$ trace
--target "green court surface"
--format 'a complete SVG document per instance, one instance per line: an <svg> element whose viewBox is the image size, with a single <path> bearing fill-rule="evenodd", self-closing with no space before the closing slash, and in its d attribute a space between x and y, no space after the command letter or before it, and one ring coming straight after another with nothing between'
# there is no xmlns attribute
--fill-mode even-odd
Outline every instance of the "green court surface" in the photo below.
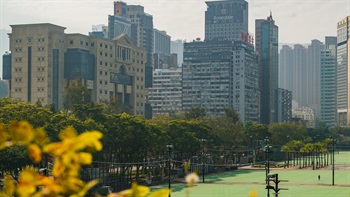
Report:
<svg viewBox="0 0 350 197"><path fill-rule="evenodd" d="M288 182L281 182L279 185L280 188L286 188L289 190L281 190L279 194L280 197L346 197L350 196L350 152L341 152L335 155L336 166L340 165L344 167L339 168L335 167L335 185L332 187L332 172L331 167L316 170L308 169L271 169L270 173L277 173L280 180L288 180ZM248 197L251 190L256 189L259 197L267 196L267 191L265 188L265 170L247 169L243 169L217 174L212 174L205 177L205 183L199 183L189 191L189 197ZM187 188L186 184L179 183L181 184L172 184L172 197L186 197ZM168 185L164 185L153 188L166 187ZM274 196L272 190L270 196ZM320 175L320 180L318 180L318 175ZM200 182L202 181L202 177L200 177Z"/></svg>

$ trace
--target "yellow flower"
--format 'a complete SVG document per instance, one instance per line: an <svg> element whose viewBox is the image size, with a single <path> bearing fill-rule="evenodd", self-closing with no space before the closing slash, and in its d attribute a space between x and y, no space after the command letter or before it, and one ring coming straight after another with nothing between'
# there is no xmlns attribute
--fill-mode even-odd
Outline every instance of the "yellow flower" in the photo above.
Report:
<svg viewBox="0 0 350 197"><path fill-rule="evenodd" d="M8 196L13 196L15 189L14 181L13 181L12 177L8 176L6 176L4 182L4 191L7 197Z"/></svg>
<svg viewBox="0 0 350 197"><path fill-rule="evenodd" d="M119 195L123 196L138 197L143 197L147 195L150 191L150 189L148 187L144 186L140 186L136 183L133 183L131 189L125 190L120 192Z"/></svg>
<svg viewBox="0 0 350 197"><path fill-rule="evenodd" d="M153 192L147 197L168 197L171 192L171 190L169 189L160 189L158 190Z"/></svg>
<svg viewBox="0 0 350 197"><path fill-rule="evenodd" d="M59 136L61 140L63 140L71 138L75 138L77 135L76 130L72 127L70 126L68 127L64 130L60 132Z"/></svg>
<svg viewBox="0 0 350 197"><path fill-rule="evenodd" d="M258 197L257 191L254 189L250 192L249 197Z"/></svg>
<svg viewBox="0 0 350 197"><path fill-rule="evenodd" d="M28 155L31 160L35 163L39 163L41 161L42 157L41 150L38 146L39 145L34 144L30 144L27 148Z"/></svg>
<svg viewBox="0 0 350 197"><path fill-rule="evenodd" d="M31 126L28 122L24 121L19 121L21 122L16 121L12 121L10 124L9 130L12 140L15 144L24 145L28 144L33 140L34 136L34 134L33 130Z"/></svg>
<svg viewBox="0 0 350 197"><path fill-rule="evenodd" d="M44 129L42 128L38 128L34 130L36 131L35 132L34 135L35 133L34 141L38 146L42 147L48 143L50 141Z"/></svg>
<svg viewBox="0 0 350 197"><path fill-rule="evenodd" d="M0 146L5 142L7 141L8 137L8 135L6 131L5 132L5 128L4 124L0 122Z"/></svg>
<svg viewBox="0 0 350 197"><path fill-rule="evenodd" d="M190 186L188 187L191 187L195 184L193 183L197 183L199 180L199 176L195 173L191 173L189 174L185 177L185 179L186 183Z"/></svg>
<svg viewBox="0 0 350 197"><path fill-rule="evenodd" d="M83 164L91 164L92 160L92 155L89 153L81 152L83 153L80 153L78 154L80 163Z"/></svg>
<svg viewBox="0 0 350 197"><path fill-rule="evenodd" d="M16 193L20 196L29 196L35 192L36 190L37 172L32 168L25 168L21 173L19 177L18 185L17 186Z"/></svg>

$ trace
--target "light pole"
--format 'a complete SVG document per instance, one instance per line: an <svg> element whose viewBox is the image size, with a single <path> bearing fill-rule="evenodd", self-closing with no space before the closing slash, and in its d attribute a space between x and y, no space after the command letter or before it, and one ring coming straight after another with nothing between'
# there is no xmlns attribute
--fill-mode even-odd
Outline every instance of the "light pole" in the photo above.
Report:
<svg viewBox="0 0 350 197"><path fill-rule="evenodd" d="M264 152L265 151L266 162L265 167L266 171L266 175L265 178L267 177L270 171L269 166L269 154L270 150L269 139L266 137L264 141L265 141L266 145L265 148ZM270 197L270 193L268 188L267 193L267 197ZM266 184L270 185L269 184L269 182L267 178L266 180Z"/></svg>
<svg viewBox="0 0 350 197"><path fill-rule="evenodd" d="M334 165L334 161L335 161L334 157L334 153L335 149L334 151L335 145L335 139L331 137L332 147L332 185L334 185L334 169L335 171Z"/></svg>
<svg viewBox="0 0 350 197"><path fill-rule="evenodd" d="M202 156L201 154L202 158L201 156L202 164L202 175L203 177L202 176L203 180L203 184L205 181L205 171L204 156L204 141L205 143L206 139L201 139L202 145Z"/></svg>
<svg viewBox="0 0 350 197"><path fill-rule="evenodd" d="M173 147L173 145L168 145L166 146L168 153L168 171L169 169L168 176L168 187L170 191L171 188L171 168L170 164L171 160L171 150ZM172 197L171 196L170 192L168 197Z"/></svg>

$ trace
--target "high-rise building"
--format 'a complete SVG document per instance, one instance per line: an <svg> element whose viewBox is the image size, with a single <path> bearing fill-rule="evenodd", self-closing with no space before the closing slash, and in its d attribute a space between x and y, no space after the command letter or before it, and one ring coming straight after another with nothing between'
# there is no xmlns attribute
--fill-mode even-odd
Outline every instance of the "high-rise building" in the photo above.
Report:
<svg viewBox="0 0 350 197"><path fill-rule="evenodd" d="M7 97L9 97L8 90L9 90L8 81L2 80L0 78L0 98Z"/></svg>
<svg viewBox="0 0 350 197"><path fill-rule="evenodd" d="M210 40L214 39L223 40L241 40L242 34L248 34L248 2L244 0L224 0L222 1L206 1L207 9L205 13L205 40Z"/></svg>
<svg viewBox="0 0 350 197"><path fill-rule="evenodd" d="M279 88L280 88L291 91L293 90L293 50L290 46L286 45L283 45L279 55L279 76L278 74L279 80Z"/></svg>
<svg viewBox="0 0 350 197"><path fill-rule="evenodd" d="M311 43L312 44L308 46L307 53L307 62L308 69L306 70L307 74L308 83L307 84L307 105L308 107L313 109L317 118L320 114L320 83L321 85L320 76L320 64L321 66L320 60L321 50L324 48L323 43L318 40L312 40Z"/></svg>
<svg viewBox="0 0 350 197"><path fill-rule="evenodd" d="M278 87L278 26L276 26L271 13L270 16L265 19L257 19L255 22L255 26L256 30L255 32L256 50L258 54L259 74L259 80L260 102L260 123L265 124L269 124L277 121L277 95L276 95Z"/></svg>
<svg viewBox="0 0 350 197"><path fill-rule="evenodd" d="M121 1L117 1L115 2L114 3L114 14L108 16L108 39L112 39L122 34L127 34L131 39L131 19L129 19L127 12L128 8L126 3Z"/></svg>
<svg viewBox="0 0 350 197"><path fill-rule="evenodd" d="M144 7L139 5L128 5L127 8L127 13L128 15L131 20L131 39L138 47L142 47L146 49L147 51L147 60L145 65L146 67L146 78L145 85L146 83L146 88L151 87L152 87L153 55L154 40L153 31L153 16L148 14L144 12Z"/></svg>
<svg viewBox="0 0 350 197"><path fill-rule="evenodd" d="M307 82L308 84L307 77L307 51L305 47L303 45L299 44L295 44L294 46L293 53L293 81L292 79L293 85L292 94L293 98L300 106L301 107L307 106L307 87Z"/></svg>
<svg viewBox="0 0 350 197"><path fill-rule="evenodd" d="M149 101L152 107L153 116L160 114L175 114L178 112L182 111L182 69L173 67L168 69L156 69L153 73L153 81L154 79L153 87L149 89Z"/></svg>
<svg viewBox="0 0 350 197"><path fill-rule="evenodd" d="M291 122L292 120L292 93L291 91L280 88L278 88L277 92L278 104L278 108L277 106L278 111L277 120L279 122Z"/></svg>
<svg viewBox="0 0 350 197"><path fill-rule="evenodd" d="M350 29L350 16L348 16L343 19L337 23L337 110L338 126L345 127L349 127L350 119L350 100L349 96L350 90L350 86L348 85L349 77L349 66L350 66L349 62L350 34L349 27Z"/></svg>
<svg viewBox="0 0 350 197"><path fill-rule="evenodd" d="M171 37L168 35L167 35L166 31L161 31L157 29L154 28L154 47L153 49L154 53L167 55L170 56L170 43Z"/></svg>
<svg viewBox="0 0 350 197"><path fill-rule="evenodd" d="M320 62L321 66L320 69L320 118L321 122L325 122L327 126L333 127L336 126L336 51L337 41L336 37L325 37L325 49L321 50L321 58Z"/></svg>
<svg viewBox="0 0 350 197"><path fill-rule="evenodd" d="M59 109L63 108L65 101L65 89L73 81L79 77L91 94L91 100L95 102L107 101L118 96L123 106L131 107L134 114L139 115L145 115L145 102L147 98L147 90L145 87L145 72L146 50L134 45L128 36L124 34L117 37L113 40L104 38L94 37L78 34L64 34L65 27L46 23L44 24L11 25L13 33L9 34L11 55L4 55L5 59L4 70L4 79L10 80L10 97L16 98L34 103L39 101L44 105L48 105L54 103ZM11 58L10 65L8 65L7 57Z"/></svg>
<svg viewBox="0 0 350 197"><path fill-rule="evenodd" d="M202 42L198 41L184 44L184 62L182 67L183 71L183 91L182 104L183 110L188 110L193 107L200 107L206 110L207 113L212 116L224 114L224 108L233 107L240 115L241 120L244 122L250 120L258 123L259 115L258 104L259 99L258 82L257 56L252 45L247 43L239 42L211 40Z"/></svg>
<svg viewBox="0 0 350 197"><path fill-rule="evenodd" d="M154 60L153 65L154 69L157 69L168 68L171 66L170 63L170 43L171 37L168 35L167 35L165 31L160 31L156 29L154 29L154 45L153 52L154 50L153 59Z"/></svg>

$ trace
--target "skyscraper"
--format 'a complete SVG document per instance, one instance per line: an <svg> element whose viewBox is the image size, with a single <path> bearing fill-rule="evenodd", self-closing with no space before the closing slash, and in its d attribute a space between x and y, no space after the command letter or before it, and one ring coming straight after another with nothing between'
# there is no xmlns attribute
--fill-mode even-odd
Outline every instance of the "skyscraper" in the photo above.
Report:
<svg viewBox="0 0 350 197"><path fill-rule="evenodd" d="M350 119L350 100L349 96L350 90L350 86L348 85L349 77L349 69L350 64L349 63L350 31L349 32L350 24L350 16L348 16L343 19L337 23L337 110L338 126L345 127L349 127Z"/></svg>
<svg viewBox="0 0 350 197"><path fill-rule="evenodd" d="M256 30L255 32L256 50L258 54L259 74L259 80L260 102L260 123L267 124L267 125L274 122L277 122L277 109L278 105L277 101L278 79L278 26L276 26L271 14L270 12L270 16L265 19L257 19L255 22L255 26Z"/></svg>
<svg viewBox="0 0 350 197"><path fill-rule="evenodd" d="M122 34L127 34L130 38L131 36L131 21L128 17L127 10L127 5L125 2L117 1L115 2L114 3L114 14L108 16L108 39L112 39Z"/></svg>
<svg viewBox="0 0 350 197"><path fill-rule="evenodd" d="M336 126L336 51L337 41L336 37L326 37L325 42L325 49L321 50L321 55L320 64L321 62L320 71L320 112L319 116L321 121L325 123L328 126L332 127Z"/></svg>
<svg viewBox="0 0 350 197"><path fill-rule="evenodd" d="M302 107L306 106L307 102L306 96L307 94L307 82L308 84L307 77L307 52L306 48L302 45L300 44L296 44L295 46L294 44L293 55L293 85L292 94L293 100L297 101L300 107Z"/></svg>
<svg viewBox="0 0 350 197"><path fill-rule="evenodd" d="M168 68L170 65L170 42L171 38L165 31L161 31L156 29L154 29L154 45L153 52L154 50L153 59L153 68L155 69Z"/></svg>
<svg viewBox="0 0 350 197"><path fill-rule="evenodd" d="M282 88L291 91L293 90L293 50L290 46L286 45L283 45L281 51L280 49L279 62L279 76L278 74L279 80L279 88Z"/></svg>
<svg viewBox="0 0 350 197"><path fill-rule="evenodd" d="M316 115L316 117L319 117L320 113L320 82L321 84L320 77L320 64L321 66L320 59L321 51L324 47L322 42L318 40L312 40L310 45L308 46L307 53L307 61L308 69L306 70L307 74L308 83L307 84L307 106L313 109Z"/></svg>
<svg viewBox="0 0 350 197"><path fill-rule="evenodd" d="M223 40L241 40L242 33L247 34L248 32L248 2L244 0L226 0L222 1L206 1L207 9L205 13L205 40L210 40L214 39Z"/></svg>

